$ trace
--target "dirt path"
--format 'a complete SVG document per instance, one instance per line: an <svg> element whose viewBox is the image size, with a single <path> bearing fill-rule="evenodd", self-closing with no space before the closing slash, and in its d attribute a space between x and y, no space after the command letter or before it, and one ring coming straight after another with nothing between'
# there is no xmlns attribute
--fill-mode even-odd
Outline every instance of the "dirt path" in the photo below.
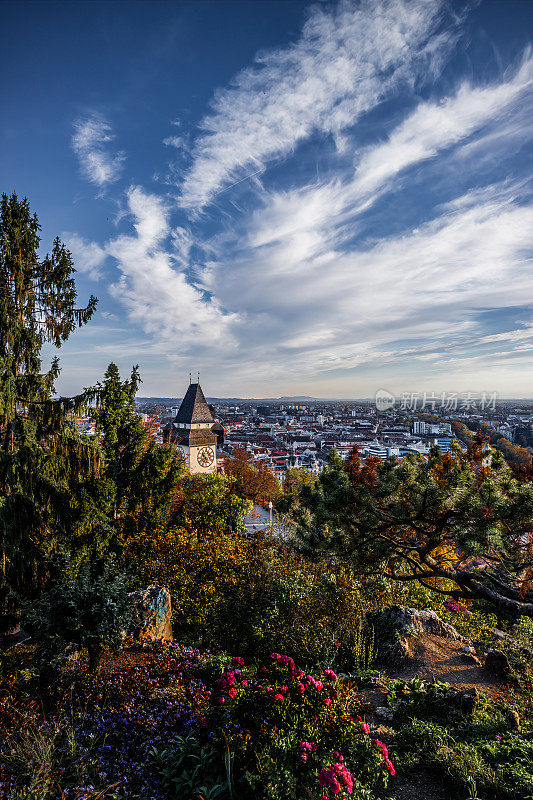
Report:
<svg viewBox="0 0 533 800"><path fill-rule="evenodd" d="M418 638L409 637L410 648L413 653L413 658L399 668L395 669L386 667L387 674L392 678L400 678L408 680L416 676L428 681L439 681L451 684L459 689L465 689L476 688L495 700L507 700L510 696L510 687L498 677L462 654L463 643L430 634L424 634Z"/></svg>
<svg viewBox="0 0 533 800"><path fill-rule="evenodd" d="M399 678L406 680L417 677L427 681L438 681L448 683L461 690L475 688L496 701L512 704L513 697L510 687L506 683L473 660L466 659L461 651L465 643L425 633L417 637L407 637L412 657L400 666L383 664L388 679ZM377 796L382 800L465 800L465 791L457 793L441 784L439 780L429 772L423 770L415 774L411 773L404 775L400 772L390 781L388 787L377 792ZM388 745L392 744L393 738L383 722L370 713L366 718L371 727L373 736L377 736ZM373 709L387 704L387 692L376 689L362 691Z"/></svg>

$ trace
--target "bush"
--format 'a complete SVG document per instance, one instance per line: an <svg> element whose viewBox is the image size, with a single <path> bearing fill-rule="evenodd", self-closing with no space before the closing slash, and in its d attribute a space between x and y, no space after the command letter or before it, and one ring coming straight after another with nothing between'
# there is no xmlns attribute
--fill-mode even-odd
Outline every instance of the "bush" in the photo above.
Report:
<svg viewBox="0 0 533 800"><path fill-rule="evenodd" d="M360 596L357 587L340 576L307 567L293 570L277 570L264 581L264 589L250 616L252 651L262 658L276 648L290 655L299 663L309 665L320 663L334 664L344 671L363 671L368 669L374 658L372 631L365 628L365 618Z"/></svg>
<svg viewBox="0 0 533 800"><path fill-rule="evenodd" d="M531 800L533 796L533 741L530 734L507 733L503 709L482 695L473 714L468 716L457 710L450 714L450 706L446 696L449 686L445 684L429 684L416 678L411 681L394 681L389 686L389 704L395 708L401 702L406 720L395 737L395 759L401 769L416 770L421 767L433 769L454 786L481 796L486 800Z"/></svg>
<svg viewBox="0 0 533 800"><path fill-rule="evenodd" d="M173 610L173 633L176 638L213 651L237 651L248 657L263 658L275 649L282 649L301 664L334 663L344 670L357 670L361 664L366 670L372 660L372 634L364 629L364 605L356 582L343 572L333 574L322 565L313 564L285 547L260 538L245 538L237 534L221 534L211 539L199 539L183 531L175 531L153 539L153 554L133 564L141 582L167 586L171 590Z"/></svg>
<svg viewBox="0 0 533 800"><path fill-rule="evenodd" d="M47 588L37 600L27 601L23 607L23 625L32 635L33 640L40 644L43 664L55 668L66 662L67 657L85 646L88 650L90 671L98 668L105 646L110 647L116 654L122 646L125 633L131 619L132 609L125 575L117 573L111 562L101 568L85 559L78 566L64 559L58 566L57 573L50 581Z"/></svg>
<svg viewBox="0 0 533 800"><path fill-rule="evenodd" d="M167 747L163 750L154 749L152 755L163 786L167 790L168 797L183 800L214 800L231 797L231 772L225 774L222 759L217 749L210 744L201 743L198 734L192 733L186 736L177 736L170 740Z"/></svg>
<svg viewBox="0 0 533 800"><path fill-rule="evenodd" d="M353 701L347 708L345 689L332 670L325 669L316 677L297 669L291 657L272 653L268 661L257 669L244 666L244 659L234 659L232 668L222 675L212 696L213 708L210 727L219 743L222 732L234 757L234 772L245 788L244 797L268 800L298 800L306 796L347 800L349 794L359 798L371 798L371 787L381 782L385 784L389 775L395 772L385 744L370 738L370 729L361 720L359 703Z"/></svg>

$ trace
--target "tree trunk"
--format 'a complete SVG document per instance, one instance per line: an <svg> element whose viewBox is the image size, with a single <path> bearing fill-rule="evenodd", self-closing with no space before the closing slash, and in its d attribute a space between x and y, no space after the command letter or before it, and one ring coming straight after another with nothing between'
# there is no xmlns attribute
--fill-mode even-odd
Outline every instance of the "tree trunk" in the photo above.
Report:
<svg viewBox="0 0 533 800"><path fill-rule="evenodd" d="M100 644L89 644L87 647L88 653L89 665L88 663L89 672L94 673L98 671L101 665L102 660L104 651L104 647Z"/></svg>

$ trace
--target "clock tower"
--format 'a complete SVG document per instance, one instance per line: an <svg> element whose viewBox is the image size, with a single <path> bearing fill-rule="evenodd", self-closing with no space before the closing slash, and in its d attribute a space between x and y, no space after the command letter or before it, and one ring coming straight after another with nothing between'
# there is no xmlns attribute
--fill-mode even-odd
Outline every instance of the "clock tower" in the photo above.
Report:
<svg viewBox="0 0 533 800"><path fill-rule="evenodd" d="M215 422L199 383L191 383L187 391L176 416L171 422L170 439L181 453L191 474L217 473L216 456L217 435L211 430Z"/></svg>

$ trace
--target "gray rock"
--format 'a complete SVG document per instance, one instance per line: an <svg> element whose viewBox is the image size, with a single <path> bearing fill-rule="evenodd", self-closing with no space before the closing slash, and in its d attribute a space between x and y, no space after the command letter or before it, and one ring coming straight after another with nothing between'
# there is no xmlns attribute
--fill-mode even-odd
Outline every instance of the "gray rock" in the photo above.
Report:
<svg viewBox="0 0 533 800"><path fill-rule="evenodd" d="M473 687L467 690L457 692L451 700L452 704L456 706L461 711L466 714L473 714L478 704L480 695L477 688Z"/></svg>
<svg viewBox="0 0 533 800"><path fill-rule="evenodd" d="M385 722L391 722L393 718L394 714L393 710L386 707L379 706L375 709L374 713L377 719L381 720Z"/></svg>
<svg viewBox="0 0 533 800"><path fill-rule="evenodd" d="M506 655L501 650L491 649L487 653L485 659L485 668L502 678L507 678L510 676L511 672L510 666Z"/></svg>
<svg viewBox="0 0 533 800"><path fill-rule="evenodd" d="M505 721L511 731L521 732L521 726L519 714L513 709L507 708L504 715Z"/></svg>
<svg viewBox="0 0 533 800"><path fill-rule="evenodd" d="M133 608L133 619L129 632L132 637L142 642L149 642L162 639L167 640L172 640L171 613L171 600L169 591L164 587L152 585L130 594Z"/></svg>
<svg viewBox="0 0 533 800"><path fill-rule="evenodd" d="M466 638L458 633L454 627L445 622L433 611L428 609L422 610L395 605L391 605L384 609L377 617L379 621L394 628L404 635L412 633L418 634L427 633L463 642L468 642Z"/></svg>
<svg viewBox="0 0 533 800"><path fill-rule="evenodd" d="M409 641L406 637L402 636L392 646L389 650L388 654L388 658L392 663L401 664L413 656Z"/></svg>

